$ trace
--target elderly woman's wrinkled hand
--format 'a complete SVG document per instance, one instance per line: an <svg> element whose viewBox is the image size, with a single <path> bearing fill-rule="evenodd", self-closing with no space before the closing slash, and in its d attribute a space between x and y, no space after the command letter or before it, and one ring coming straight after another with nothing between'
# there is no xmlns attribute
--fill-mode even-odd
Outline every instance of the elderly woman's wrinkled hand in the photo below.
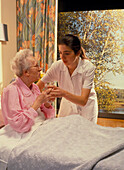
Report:
<svg viewBox="0 0 124 170"><path fill-rule="evenodd" d="M35 101L32 106L33 109L36 110L39 108L42 103L45 103L53 99L53 98L50 93L51 91L51 89L46 89L48 90L44 91L39 95L37 97Z"/></svg>

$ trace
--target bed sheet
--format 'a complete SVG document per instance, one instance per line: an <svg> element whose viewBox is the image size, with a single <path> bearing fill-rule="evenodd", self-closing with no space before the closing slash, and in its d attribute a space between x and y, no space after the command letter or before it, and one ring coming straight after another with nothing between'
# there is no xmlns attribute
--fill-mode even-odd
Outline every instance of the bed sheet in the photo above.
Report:
<svg viewBox="0 0 124 170"><path fill-rule="evenodd" d="M8 170L36 170L34 169L41 170L82 170L89 170L95 168L98 170L98 163L103 162L104 158L108 158L120 151L124 149L124 128L113 128L103 127L95 124L78 115L72 115L66 117L60 118L56 118L45 122L41 125L33 132L28 140L22 144L18 144L12 151L9 156L8 161Z"/></svg>

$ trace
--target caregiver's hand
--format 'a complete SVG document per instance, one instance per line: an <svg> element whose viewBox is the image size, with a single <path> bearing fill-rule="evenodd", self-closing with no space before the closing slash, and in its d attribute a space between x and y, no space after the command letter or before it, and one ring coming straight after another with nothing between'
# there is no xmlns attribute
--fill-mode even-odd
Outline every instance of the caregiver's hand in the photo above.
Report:
<svg viewBox="0 0 124 170"><path fill-rule="evenodd" d="M72 102L81 106L87 105L85 104L87 103L90 92L91 89L88 89L82 88L82 92L81 95L76 95L67 91L64 90L58 87L54 86L48 86L49 89L49 87L52 88L51 93L50 91L51 96L56 97L63 97L68 100Z"/></svg>
<svg viewBox="0 0 124 170"><path fill-rule="evenodd" d="M55 97L61 98L59 97L64 97L66 92L67 91L65 91L62 89L53 85L49 85L48 88L52 89L50 93L51 96L57 98Z"/></svg>
<svg viewBox="0 0 124 170"><path fill-rule="evenodd" d="M45 103L53 99L53 98L50 93L51 91L51 89L46 89L48 90L44 91L37 97L32 106L33 109L36 110L40 107L42 103Z"/></svg>

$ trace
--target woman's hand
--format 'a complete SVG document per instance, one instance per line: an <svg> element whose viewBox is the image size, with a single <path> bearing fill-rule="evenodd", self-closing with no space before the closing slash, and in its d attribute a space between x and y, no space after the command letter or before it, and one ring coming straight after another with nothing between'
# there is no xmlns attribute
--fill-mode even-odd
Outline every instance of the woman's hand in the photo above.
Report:
<svg viewBox="0 0 124 170"><path fill-rule="evenodd" d="M53 90L50 91L50 95L54 98L58 97L59 98L60 98L65 96L65 92L67 92L62 89L53 85L49 85L48 88L49 90L49 88Z"/></svg>
<svg viewBox="0 0 124 170"><path fill-rule="evenodd" d="M82 88L82 92L80 96L73 94L58 87L54 86L48 86L48 88L52 88L51 92L50 93L51 96L57 98L55 97L61 98L59 97L63 97L68 100L72 102L81 106L85 106L88 100L88 99L91 89L86 89Z"/></svg>
<svg viewBox="0 0 124 170"><path fill-rule="evenodd" d="M53 98L50 93L51 91L50 87L49 90L48 88L45 92L44 90L39 96L38 95L35 101L32 106L33 109L36 110L40 107L42 103L45 103L53 99Z"/></svg>

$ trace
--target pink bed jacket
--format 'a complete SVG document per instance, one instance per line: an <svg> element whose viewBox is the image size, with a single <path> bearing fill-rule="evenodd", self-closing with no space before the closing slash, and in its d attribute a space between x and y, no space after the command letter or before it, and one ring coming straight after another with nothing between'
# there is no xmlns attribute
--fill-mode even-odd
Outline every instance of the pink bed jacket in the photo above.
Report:
<svg viewBox="0 0 124 170"><path fill-rule="evenodd" d="M34 123L35 118L39 115L38 114L31 106L34 102L36 98L40 93L40 91L37 85L33 83L32 86L31 90L26 86L20 78L16 78L16 80L5 88L4 88L1 101L2 108L2 112L5 124L10 124L12 128L18 132L25 132L29 131ZM51 106L50 108L46 108L43 103L40 108L41 110L44 114L46 118L53 118L55 115L55 109Z"/></svg>

